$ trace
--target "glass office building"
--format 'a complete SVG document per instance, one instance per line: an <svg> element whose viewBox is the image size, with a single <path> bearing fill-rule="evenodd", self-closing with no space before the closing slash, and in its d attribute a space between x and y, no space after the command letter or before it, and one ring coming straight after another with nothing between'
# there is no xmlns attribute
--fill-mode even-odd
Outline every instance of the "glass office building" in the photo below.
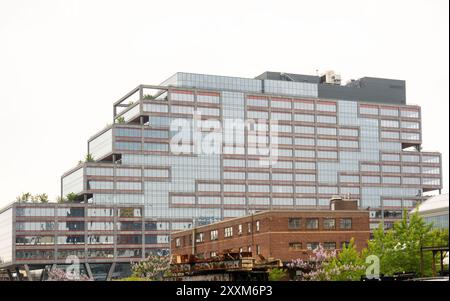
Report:
<svg viewBox="0 0 450 301"><path fill-rule="evenodd" d="M364 77L344 85L329 83L316 76L267 72L253 79L185 73L177 73L160 85L139 85L114 104L114 123L88 139L88 151L95 161L81 164L64 174L61 179L61 195L76 193L81 201L97 204L139 204L145 207L144 218L157 220L162 234L228 218L242 216L259 210L280 209L328 208L330 198L336 194L359 200L359 208L370 209L371 227L375 228L381 222L388 228L403 215L403 210L412 208L421 201L423 192L442 189L441 154L422 150L421 115L420 107L406 104L404 81Z"/></svg>

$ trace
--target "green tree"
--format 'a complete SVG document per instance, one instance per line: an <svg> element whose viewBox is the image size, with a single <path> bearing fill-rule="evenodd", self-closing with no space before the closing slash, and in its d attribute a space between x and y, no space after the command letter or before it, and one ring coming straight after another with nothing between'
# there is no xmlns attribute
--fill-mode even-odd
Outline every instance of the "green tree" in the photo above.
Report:
<svg viewBox="0 0 450 301"><path fill-rule="evenodd" d="M326 274L328 279L336 281L359 281L365 273L366 266L364 260L361 255L357 250L353 238L352 238L348 245L344 245L341 251L337 255L329 261L324 263L324 267L323 268Z"/></svg>
<svg viewBox="0 0 450 301"><path fill-rule="evenodd" d="M66 200L69 202L73 202L77 200L78 196L78 195L72 192L66 195Z"/></svg>
<svg viewBox="0 0 450 301"><path fill-rule="evenodd" d="M132 278L139 278L149 280L162 280L164 276L170 276L170 260L168 256L151 255L147 259L134 264L133 263L132 270Z"/></svg>
<svg viewBox="0 0 450 301"><path fill-rule="evenodd" d="M85 162L94 162L95 160L92 154L90 153L88 153L85 157Z"/></svg>
<svg viewBox="0 0 450 301"><path fill-rule="evenodd" d="M143 97L144 100L153 100L155 97L154 96L149 94L145 94Z"/></svg>
<svg viewBox="0 0 450 301"><path fill-rule="evenodd" d="M367 250L365 251L365 255L377 255L380 259L380 273L388 275L405 272L414 272L420 276L420 253L421 247L427 246L448 245L448 231L432 230L432 226L428 224L415 212L408 216L405 211L404 217L399 221L394 224L393 229L384 232L381 226L374 232L374 239L369 241ZM431 258L432 256L430 252L423 252L424 266L424 276L431 276Z"/></svg>
<svg viewBox="0 0 450 301"><path fill-rule="evenodd" d="M287 272L280 268L274 268L269 271L269 273L268 277L269 281L282 281L287 279Z"/></svg>
<svg viewBox="0 0 450 301"><path fill-rule="evenodd" d="M46 193L42 193L42 194L35 195L34 197L34 201L37 202L43 203L47 203L49 202L49 198L47 194Z"/></svg>
<svg viewBox="0 0 450 301"><path fill-rule="evenodd" d="M122 116L120 116L116 118L116 123L120 124L124 124L125 122L125 118Z"/></svg>
<svg viewBox="0 0 450 301"><path fill-rule="evenodd" d="M26 193L22 193L21 195L16 197L16 201L23 203L29 202L32 201L33 197L31 193L27 192Z"/></svg>

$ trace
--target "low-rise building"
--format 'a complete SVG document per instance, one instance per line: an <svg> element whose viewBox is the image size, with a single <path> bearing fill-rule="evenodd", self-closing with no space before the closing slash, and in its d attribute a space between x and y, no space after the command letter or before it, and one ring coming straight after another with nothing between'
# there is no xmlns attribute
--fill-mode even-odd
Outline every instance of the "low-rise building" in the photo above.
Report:
<svg viewBox="0 0 450 301"><path fill-rule="evenodd" d="M242 217L222 221L188 230L173 233L171 237L172 256L193 255L198 258L212 258L225 251L234 252L252 252L253 256L269 259L270 258L279 259L285 262L299 258L307 259L312 251L321 244L325 249L340 249L352 239L354 239L358 251L365 247L370 236L369 223L369 211L359 210L357 201L351 200L333 199L330 203L330 210L269 210Z"/></svg>
<svg viewBox="0 0 450 301"><path fill-rule="evenodd" d="M104 280L126 276L130 274L130 263L139 261L150 255L169 255L159 254L162 245L169 244L169 231L163 227L159 227L162 222L147 220L143 217L144 206L140 205L112 205L69 203L50 203L44 204L14 203L0 210L0 270L11 278L16 277L20 279L25 276L29 280L36 280L45 278L45 271L55 267L64 269L71 264L79 264L80 273L97 280Z"/></svg>
<svg viewBox="0 0 450 301"><path fill-rule="evenodd" d="M432 196L422 203L418 205L416 209L412 210L411 213L417 211L420 216L424 218L425 222L432 224L434 228L448 229L449 213L449 194L442 194L438 195Z"/></svg>

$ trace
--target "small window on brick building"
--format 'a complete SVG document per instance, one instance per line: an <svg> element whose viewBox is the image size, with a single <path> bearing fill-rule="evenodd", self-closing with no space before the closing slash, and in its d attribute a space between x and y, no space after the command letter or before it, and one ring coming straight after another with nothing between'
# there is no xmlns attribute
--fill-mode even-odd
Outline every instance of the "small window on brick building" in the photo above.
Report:
<svg viewBox="0 0 450 301"><path fill-rule="evenodd" d="M334 230L335 228L335 219L333 218L325 218L323 221L323 228L327 230Z"/></svg>
<svg viewBox="0 0 450 301"><path fill-rule="evenodd" d="M256 253L257 255L261 254L261 249L259 245L256 245Z"/></svg>
<svg viewBox="0 0 450 301"><path fill-rule="evenodd" d="M303 249L302 248L302 243L300 242L290 242L289 245L289 250L295 251Z"/></svg>
<svg viewBox="0 0 450 301"><path fill-rule="evenodd" d="M247 246L249 247L247 248L248 252L252 252L252 250L251 246Z"/></svg>
<svg viewBox="0 0 450 301"><path fill-rule="evenodd" d="M217 256L217 253L215 251L211 251L213 252L210 252L210 257L212 258Z"/></svg>
<svg viewBox="0 0 450 301"><path fill-rule="evenodd" d="M196 243L200 243L204 241L204 233L196 233Z"/></svg>
<svg viewBox="0 0 450 301"><path fill-rule="evenodd" d="M181 239L180 238L176 238L175 243L175 244L177 248L180 247L181 247Z"/></svg>
<svg viewBox="0 0 450 301"><path fill-rule="evenodd" d="M289 218L288 224L288 228L291 229L300 229L301 227L301 219L299 218Z"/></svg>
<svg viewBox="0 0 450 301"><path fill-rule="evenodd" d="M350 218L342 218L340 221L340 228L343 229L352 229L352 219Z"/></svg>
<svg viewBox="0 0 450 301"><path fill-rule="evenodd" d="M311 230L315 230L319 228L319 222L318 218L307 218L306 221L306 229Z"/></svg>
<svg viewBox="0 0 450 301"><path fill-rule="evenodd" d="M239 253L242 253L243 252L243 248L241 246L239 249Z"/></svg>
<svg viewBox="0 0 450 301"><path fill-rule="evenodd" d="M243 227L241 223L239 226L238 224L238 235L242 235L243 229Z"/></svg>
<svg viewBox="0 0 450 301"><path fill-rule="evenodd" d="M258 221L260 220L256 221L256 231L260 231L260 221Z"/></svg>
<svg viewBox="0 0 450 301"><path fill-rule="evenodd" d="M212 230L210 233L211 240L217 240L218 238L218 230Z"/></svg>
<svg viewBox="0 0 450 301"><path fill-rule="evenodd" d="M332 250L336 249L336 243L334 242L324 242L323 246L324 248L324 249L328 250Z"/></svg>
<svg viewBox="0 0 450 301"><path fill-rule="evenodd" d="M307 249L310 250L314 250L318 248L319 247L319 243L317 242L308 242L307 245Z"/></svg>
<svg viewBox="0 0 450 301"><path fill-rule="evenodd" d="M252 232L252 227L251 223L248 223L247 226L247 232L250 233Z"/></svg>
<svg viewBox="0 0 450 301"><path fill-rule="evenodd" d="M224 235L227 239L227 237L232 237L233 235L233 229L232 227L228 227L224 229Z"/></svg>

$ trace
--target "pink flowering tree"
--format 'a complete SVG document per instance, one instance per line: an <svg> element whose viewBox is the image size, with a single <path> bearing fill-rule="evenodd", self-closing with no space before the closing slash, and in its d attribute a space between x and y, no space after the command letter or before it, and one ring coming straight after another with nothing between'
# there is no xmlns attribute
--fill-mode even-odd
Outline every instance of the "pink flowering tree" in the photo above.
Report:
<svg viewBox="0 0 450 301"><path fill-rule="evenodd" d="M74 274L68 273L62 269L58 268L54 268L48 271L48 277L47 281L90 281L93 279L90 279L87 275L81 274Z"/></svg>
<svg viewBox="0 0 450 301"><path fill-rule="evenodd" d="M303 260L299 259L293 260L288 265L289 268L301 271L300 280L321 281L343 281L360 280L361 276L364 275L366 267L364 261L355 247L353 239L348 246L344 246L341 252L337 253L336 250L327 250L321 245L313 251L313 253L308 260Z"/></svg>

